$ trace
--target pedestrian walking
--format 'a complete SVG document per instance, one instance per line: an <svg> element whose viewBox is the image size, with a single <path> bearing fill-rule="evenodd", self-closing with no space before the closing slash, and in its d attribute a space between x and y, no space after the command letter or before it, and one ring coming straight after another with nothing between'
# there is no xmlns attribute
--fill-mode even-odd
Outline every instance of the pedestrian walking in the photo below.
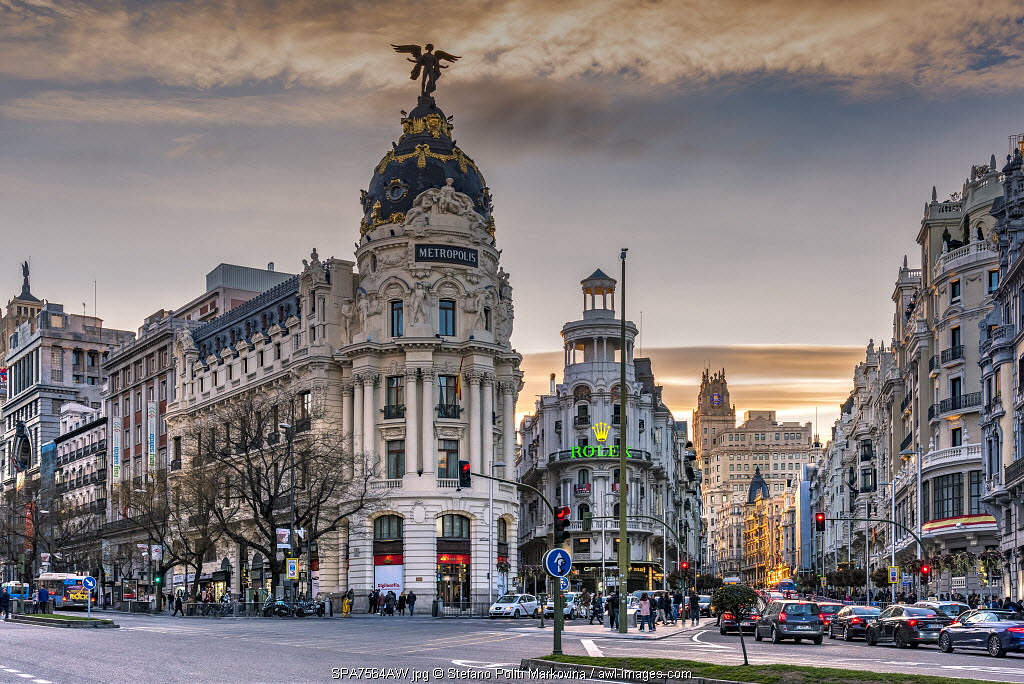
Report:
<svg viewBox="0 0 1024 684"><path fill-rule="evenodd" d="M172 617L177 615L179 611L184 618L183 602L182 601L181 594L177 594L174 599L173 606L173 610Z"/></svg>
<svg viewBox="0 0 1024 684"><path fill-rule="evenodd" d="M594 619L598 619L600 625L603 621L603 600L600 594L596 593L592 601L592 609L589 618L589 624L593 626Z"/></svg>
<svg viewBox="0 0 1024 684"><path fill-rule="evenodd" d="M658 607L657 615L662 625L666 625L668 622L668 616L670 609L670 601L667 593L662 592L657 599Z"/></svg>
<svg viewBox="0 0 1024 684"><path fill-rule="evenodd" d="M11 598L6 587L0 587L0 611L3 615L3 620L5 621L9 618L10 598Z"/></svg>
<svg viewBox="0 0 1024 684"><path fill-rule="evenodd" d="M376 612L378 615L383 617L385 613L386 597L387 596L383 593L377 590L376 595Z"/></svg>
<svg viewBox="0 0 1024 684"><path fill-rule="evenodd" d="M414 592L410 591L408 595L406 600L409 612L409 616L411 617L414 615L414 611L416 600L416 596Z"/></svg>
<svg viewBox="0 0 1024 684"><path fill-rule="evenodd" d="M385 603L386 612L387 616L394 616L397 602L397 598L393 591L388 591L386 596Z"/></svg>
<svg viewBox="0 0 1024 684"><path fill-rule="evenodd" d="M404 590L399 596L397 606L399 616L404 616L406 608L407 602L407 598Z"/></svg>
<svg viewBox="0 0 1024 684"><path fill-rule="evenodd" d="M48 609L49 593L47 589L44 587L38 590L37 599L37 612L46 613Z"/></svg>
<svg viewBox="0 0 1024 684"><path fill-rule="evenodd" d="M585 615L589 615L591 612L591 608L592 598L588 591L584 589L578 600L578 613L581 617Z"/></svg>
<svg viewBox="0 0 1024 684"><path fill-rule="evenodd" d="M655 631L655 627L653 618L651 602L648 595L645 591L641 596L639 602L638 619L639 631L643 633L645 624L649 625L651 632Z"/></svg>
<svg viewBox="0 0 1024 684"><path fill-rule="evenodd" d="M367 596L368 600L368 614L376 613L378 597L375 590L371 590Z"/></svg>
<svg viewBox="0 0 1024 684"><path fill-rule="evenodd" d="M700 614L699 595L696 594L695 590L691 589L689 596L689 609L691 626L699 626Z"/></svg>
<svg viewBox="0 0 1024 684"><path fill-rule="evenodd" d="M618 619L620 604L620 597L616 589L607 600L607 605L610 618L610 629L618 629Z"/></svg>

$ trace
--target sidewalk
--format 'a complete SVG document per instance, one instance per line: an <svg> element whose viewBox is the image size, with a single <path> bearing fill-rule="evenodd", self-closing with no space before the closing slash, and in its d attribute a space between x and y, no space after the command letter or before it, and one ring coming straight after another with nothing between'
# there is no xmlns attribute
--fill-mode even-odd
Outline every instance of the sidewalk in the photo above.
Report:
<svg viewBox="0 0 1024 684"><path fill-rule="evenodd" d="M602 625L589 625L585 622L570 621L566 623L562 632L563 636L623 639L652 640L659 640L686 633L714 626L714 619L703 619L703 626L691 627L688 622L679 621L676 625L658 625L654 632L646 631L641 632L636 628L630 627L628 632L624 634L612 630ZM512 631L537 632L541 628L533 627L512 628ZM547 618L544 623L544 630L549 630L553 628L553 621Z"/></svg>

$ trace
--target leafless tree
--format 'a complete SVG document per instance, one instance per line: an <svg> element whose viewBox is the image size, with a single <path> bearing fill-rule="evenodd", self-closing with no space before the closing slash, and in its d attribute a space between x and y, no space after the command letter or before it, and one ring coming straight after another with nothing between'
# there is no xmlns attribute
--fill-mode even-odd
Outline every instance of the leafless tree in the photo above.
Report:
<svg viewBox="0 0 1024 684"><path fill-rule="evenodd" d="M291 526L294 507L294 529L304 529L307 545L337 530L354 516L369 514L380 505L380 490L373 486L380 473L375 459L367 454L354 454L347 448L346 440L325 409L323 392L285 388L261 389L225 401L189 419L184 442L184 449L196 473L191 482L208 484L194 487L197 505L196 517L211 515L227 539L259 552L268 560L275 586L284 572L284 560L278 558L276 529Z"/></svg>

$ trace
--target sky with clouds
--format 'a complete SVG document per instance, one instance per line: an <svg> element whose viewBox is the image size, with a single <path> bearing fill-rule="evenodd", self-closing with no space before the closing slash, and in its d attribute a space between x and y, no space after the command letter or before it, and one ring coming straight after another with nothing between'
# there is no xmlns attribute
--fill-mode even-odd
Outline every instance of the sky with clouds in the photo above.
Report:
<svg viewBox="0 0 1024 684"><path fill-rule="evenodd" d="M629 246L629 310L643 319L643 343L671 407L683 418L693 406L701 368L725 366L737 408L777 408L786 419L834 419L868 339L887 340L891 332L893 280L905 253L918 262L915 238L923 204L936 184L942 197L959 189L971 166L1005 154L1008 135L1022 132L1024 10L1018 2L876 1L560 2L258 2L0 0L0 234L0 285L13 295L20 285L19 260L32 259L34 293L78 311L97 281L99 313L109 325L135 329L144 316L199 295L206 272L222 261L292 270L314 245L322 254L350 258L359 229L359 191L399 131L400 110L413 107L418 89L389 43L432 43L463 58L440 79L437 103L456 120L455 138L483 169L495 199L498 241L517 296L515 346L524 353L528 384L518 411L526 411L561 362L559 329L580 312L579 280L598 266L616 274L618 247Z"/></svg>

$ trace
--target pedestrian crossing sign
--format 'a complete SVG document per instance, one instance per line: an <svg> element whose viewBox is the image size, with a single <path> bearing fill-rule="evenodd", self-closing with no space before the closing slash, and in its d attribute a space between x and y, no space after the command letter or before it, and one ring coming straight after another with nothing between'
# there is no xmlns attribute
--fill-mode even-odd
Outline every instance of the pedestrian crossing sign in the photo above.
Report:
<svg viewBox="0 0 1024 684"><path fill-rule="evenodd" d="M288 558L286 568L286 577L290 580L299 580L299 558Z"/></svg>
<svg viewBox="0 0 1024 684"><path fill-rule="evenodd" d="M900 571L899 566L888 566L889 575L888 584L896 584L900 583Z"/></svg>

